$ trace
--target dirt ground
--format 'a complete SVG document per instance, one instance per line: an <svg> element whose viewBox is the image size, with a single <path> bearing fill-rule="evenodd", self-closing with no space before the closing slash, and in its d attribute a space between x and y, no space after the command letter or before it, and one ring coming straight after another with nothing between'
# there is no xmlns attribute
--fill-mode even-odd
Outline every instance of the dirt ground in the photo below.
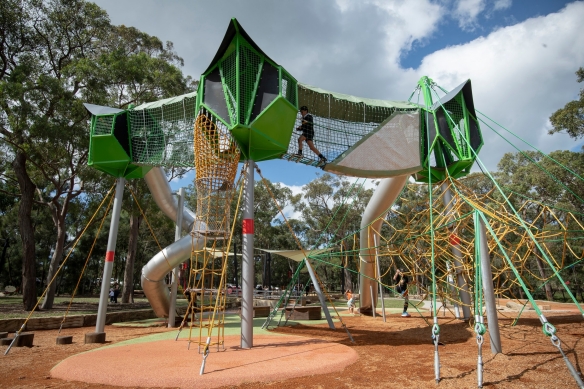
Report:
<svg viewBox="0 0 584 389"><path fill-rule="evenodd" d="M352 347L359 355L358 361L339 372L300 377L277 382L244 384L241 388L255 388L261 386L287 389L292 388L433 388L476 388L477 346L473 330L465 323L446 317L440 319L440 342L441 382L436 386L434 379L434 347L431 342L430 328L421 317L402 318L398 315L389 315L386 324L380 318L343 316L343 320L355 340L353 345L343 329L331 330L325 325L288 327L275 330L282 333L316 338L340 343ZM501 317L500 322L503 353L493 356L486 338L483 352L485 388L577 388L559 352L542 332L541 325L533 312L524 313L517 326L511 326L511 319ZM108 386L63 381L49 377L51 368L69 356L102 346L94 344L83 345L84 334L93 330L89 328L65 329L63 335L74 335L73 345L60 346L54 345L58 330L36 331L33 348L13 348L7 356L0 355L0 388L104 388ZM556 327L564 350L578 371L582 372L584 351L584 323L581 314L568 312L545 315ZM166 331L166 328L135 328L106 326L107 340L111 343ZM0 346L0 352L4 353L6 346Z"/></svg>

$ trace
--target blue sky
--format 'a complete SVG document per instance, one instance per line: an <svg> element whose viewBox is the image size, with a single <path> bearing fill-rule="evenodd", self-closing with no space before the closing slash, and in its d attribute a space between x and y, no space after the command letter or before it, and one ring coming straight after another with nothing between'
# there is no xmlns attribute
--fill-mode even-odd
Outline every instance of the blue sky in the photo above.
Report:
<svg viewBox="0 0 584 389"><path fill-rule="evenodd" d="M231 17L236 17L251 37L270 57L283 66L299 81L333 91L364 97L406 101L421 76L426 75L448 90L471 78L476 107L544 152L562 149L580 150L581 145L563 134L548 135L550 114L576 98L581 86L576 81L575 71L584 64L584 35L581 31L584 18L584 1L528 0L327 0L298 1L286 0L211 0L162 2L151 0L97 0L97 4L107 11L113 23L132 26L166 41L172 41L177 52L186 61L182 72L196 78L206 69L216 52ZM293 187L295 191L316 177L319 169L284 161L269 161L258 164L266 178ZM485 144L479 156L489 169L494 170L503 153L515 150L488 129L483 128ZM187 185L192 179L192 175L171 186Z"/></svg>

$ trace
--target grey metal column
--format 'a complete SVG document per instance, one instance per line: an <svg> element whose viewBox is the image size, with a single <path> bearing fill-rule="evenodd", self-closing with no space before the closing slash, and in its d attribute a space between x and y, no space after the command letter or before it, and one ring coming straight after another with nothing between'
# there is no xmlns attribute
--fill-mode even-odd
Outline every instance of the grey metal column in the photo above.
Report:
<svg viewBox="0 0 584 389"><path fill-rule="evenodd" d="M125 179L122 177L117 180L115 195L112 212L110 228L106 252L99 303L96 324L96 333L104 332L104 328L106 319L109 292L114 259L117 240L118 229L125 182Z"/></svg>
<svg viewBox="0 0 584 389"><path fill-rule="evenodd" d="M321 305L330 329L335 329L335 327L331 317L330 313L326 304L326 300L324 295L320 287L320 285L316 277L313 269L309 261L305 258L304 260L308 271L315 289L315 291L319 298Z"/></svg>
<svg viewBox="0 0 584 389"><path fill-rule="evenodd" d="M468 283L467 283L463 273L463 256L457 244L451 243L451 249L454 259L453 263L456 276L456 280L460 297L463 304L462 308L464 320L469 320L471 317L470 306L471 302L470 295L468 291ZM442 183L443 201L446 207L447 214L450 214L452 210L452 206L451 202L452 198L452 194L446 182Z"/></svg>
<svg viewBox="0 0 584 389"><path fill-rule="evenodd" d="M175 328L176 308L177 288L177 284L179 269L179 265L173 269L172 273L172 277L170 299L170 304L168 316L168 328ZM177 214L175 234L175 242L181 239L182 235L182 223L184 208L184 198L185 192L184 188L180 188L178 192L178 201Z"/></svg>
<svg viewBox="0 0 584 389"><path fill-rule="evenodd" d="M386 322L386 318L384 300L383 287L381 283L381 276L379 260L378 251L378 246L377 233L374 233L375 250L375 254L376 268L377 276L376 278L378 282L379 288L379 293L381 300L383 322Z"/></svg>
<svg viewBox="0 0 584 389"><path fill-rule="evenodd" d="M499 328L494 291L491 268L490 258L487 238L486 229L483 220L480 220L480 251L481 269L483 288L483 292L487 314L488 328L490 338L490 342L492 354L502 353L502 351Z"/></svg>
<svg viewBox="0 0 584 389"><path fill-rule="evenodd" d="M254 274L254 210L254 161L248 159L248 164L246 173L244 197L243 221L242 232L243 237L242 252L242 285L241 320L241 348L253 348L253 306Z"/></svg>
<svg viewBox="0 0 584 389"><path fill-rule="evenodd" d="M451 290L451 295L454 296L456 291L454 287L454 279L452 275L450 261L446 261L446 265L448 274L447 278L449 286L450 292ZM457 319L461 319L459 306L457 303L453 303L454 308L455 316Z"/></svg>

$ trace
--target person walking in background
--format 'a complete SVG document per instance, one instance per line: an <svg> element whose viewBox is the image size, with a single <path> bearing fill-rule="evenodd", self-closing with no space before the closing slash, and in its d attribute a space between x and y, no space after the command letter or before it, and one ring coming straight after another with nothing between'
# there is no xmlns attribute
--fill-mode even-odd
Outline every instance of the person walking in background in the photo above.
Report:
<svg viewBox="0 0 584 389"><path fill-rule="evenodd" d="M117 284L115 284L113 291L113 301L114 303L118 303L117 299L120 293L119 285Z"/></svg>
<svg viewBox="0 0 584 389"><path fill-rule="evenodd" d="M351 289L347 289L346 293L345 291L345 296L347 299L347 305L350 313L354 315L355 302L354 301L354 296Z"/></svg>
<svg viewBox="0 0 584 389"><path fill-rule="evenodd" d="M411 316L407 311L409 305L408 286L408 282L409 280L407 276L403 273L401 269L398 269L393 278L394 281L397 285L396 290L404 299L404 303L402 317L409 317Z"/></svg>
<svg viewBox="0 0 584 389"><path fill-rule="evenodd" d="M298 151L297 155L302 157L303 149L303 143L305 140L309 147L319 158L322 162L326 162L327 160L314 145L313 141L314 137L314 121L312 115L309 114L307 106L303 106L299 109L302 116L302 122L300 126L295 130L302 131L302 135L298 138Z"/></svg>

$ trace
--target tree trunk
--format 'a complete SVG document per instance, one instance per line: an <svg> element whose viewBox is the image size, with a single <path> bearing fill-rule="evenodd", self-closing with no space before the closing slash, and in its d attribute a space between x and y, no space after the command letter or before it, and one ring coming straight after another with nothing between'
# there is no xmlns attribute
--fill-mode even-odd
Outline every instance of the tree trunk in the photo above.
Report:
<svg viewBox="0 0 584 389"><path fill-rule="evenodd" d="M6 237L5 242L3 248L2 253L0 257L0 275L5 266L6 254L9 244L9 239L7 238Z"/></svg>
<svg viewBox="0 0 584 389"><path fill-rule="evenodd" d="M352 289L352 275L349 268L350 262L350 258L352 258L348 255L345 255L345 262L343 268L343 287L341 291L341 292L345 293L346 289Z"/></svg>
<svg viewBox="0 0 584 389"><path fill-rule="evenodd" d="M523 288L520 286L518 286L518 291L521 299L525 299Z"/></svg>
<svg viewBox="0 0 584 389"><path fill-rule="evenodd" d="M57 229L57 237L46 280L48 288L48 290L44 298L41 308L44 309L51 309L53 306L55 294L57 287L57 281L56 279L49 285L56 273L62 260L66 236L65 218L67 206L60 207L60 205L51 207L51 210L53 214L53 221Z"/></svg>
<svg viewBox="0 0 584 389"><path fill-rule="evenodd" d="M130 215L130 234L128 246L128 255L127 255L124 273L122 297L122 303L133 303L133 289L134 285L133 280L134 268L137 252L137 247L140 223L142 219L142 215Z"/></svg>
<svg viewBox="0 0 584 389"><path fill-rule="evenodd" d="M24 309L31 311L35 306L37 301L36 282L36 265L35 250L34 229L31 217L35 187L26 170L26 155L18 151L12 164L15 173L19 184L21 196L18 213L19 228L22 244L22 289Z"/></svg>
<svg viewBox="0 0 584 389"><path fill-rule="evenodd" d="M542 282L545 282L544 287L546 295L547 300L549 301L553 301L553 295L551 289L551 288L548 282L546 282L546 276L542 261L540 257L536 255L535 257L535 261L537 265L541 277L544 281Z"/></svg>

